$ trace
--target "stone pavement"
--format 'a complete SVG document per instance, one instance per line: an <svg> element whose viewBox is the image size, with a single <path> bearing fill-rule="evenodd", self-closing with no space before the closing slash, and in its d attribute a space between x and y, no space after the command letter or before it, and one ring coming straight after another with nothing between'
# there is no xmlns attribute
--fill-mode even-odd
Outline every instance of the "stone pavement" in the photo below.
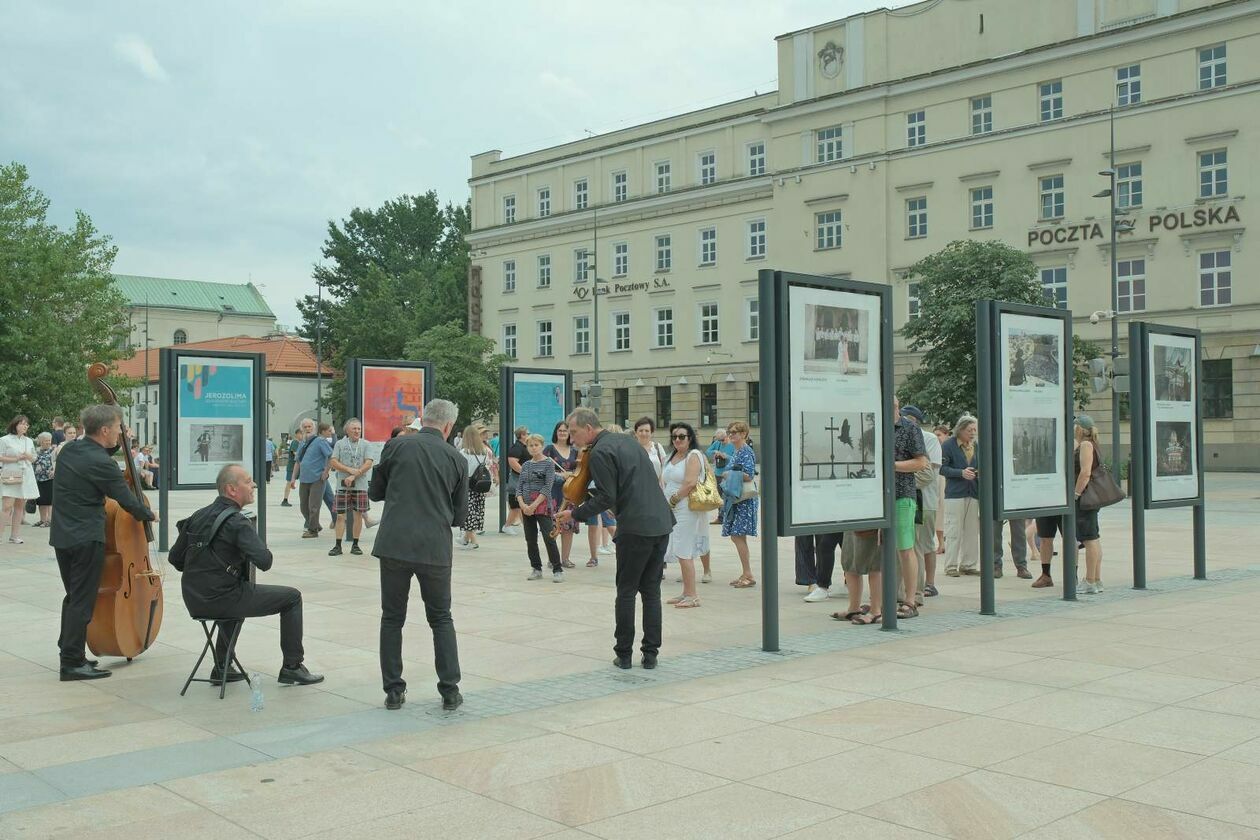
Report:
<svg viewBox="0 0 1260 840"><path fill-rule="evenodd" d="M23 547L0 543L0 837L198 837L671 838L828 838L854 833L871 838L1260 837L1260 668L1260 568L1249 551L1260 506L1260 476L1210 475L1208 582L1191 581L1189 510L1148 513L1149 590L1130 590L1128 510L1120 505L1102 513L1105 594L1068 603L1009 574L998 582L998 617L978 616L978 578L940 579L941 596L894 634L827 620L844 601L804 604L792 581L791 540L780 544L781 652L760 652L760 591L728 588L739 567L728 541L715 539L715 583L700 586L703 608L665 612L665 646L656 672L614 670L611 661L612 558L588 570L581 535L565 583L527 582L522 538L487 534L479 551L456 553L454 596L466 703L456 714L441 713L433 686L432 647L417 596L404 644L410 697L400 712L384 711L377 664L378 582L371 556L327 558L328 540L300 540L297 509L279 508L279 480L267 505L277 567L260 579L303 589L308 664L328 677L316 687L278 687L278 623L273 619L247 621L240 648L243 663L264 675L265 709L251 714L245 684L231 685L225 700L203 683L178 693L200 647L200 629L183 612L173 569L161 641L133 663L103 661L115 676L92 683L58 683L55 669L59 578L42 530L27 528ZM208 500L209 493L172 493L175 520Z"/></svg>

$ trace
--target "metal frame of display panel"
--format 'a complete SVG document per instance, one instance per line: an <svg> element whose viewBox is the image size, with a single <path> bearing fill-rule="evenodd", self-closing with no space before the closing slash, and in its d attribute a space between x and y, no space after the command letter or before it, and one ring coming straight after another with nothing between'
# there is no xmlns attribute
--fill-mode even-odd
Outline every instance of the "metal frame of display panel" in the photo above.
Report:
<svg viewBox="0 0 1260 840"><path fill-rule="evenodd" d="M515 442L513 431L515 427L515 377L520 374L555 376L564 378L564 417L568 416L575 408L573 401L573 371L568 369L529 368L505 365L500 368L499 442L499 489L498 500L500 531L506 521L508 506L507 478L510 474L507 460L509 447ZM546 429L538 432L548 439Z"/></svg>

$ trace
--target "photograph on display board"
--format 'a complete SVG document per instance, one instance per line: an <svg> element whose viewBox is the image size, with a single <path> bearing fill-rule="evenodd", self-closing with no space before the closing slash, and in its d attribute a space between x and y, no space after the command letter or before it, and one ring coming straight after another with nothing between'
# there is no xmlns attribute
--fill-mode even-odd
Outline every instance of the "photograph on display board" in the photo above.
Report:
<svg viewBox="0 0 1260 840"><path fill-rule="evenodd" d="M874 450L875 432L875 413L801 412L799 416L800 466L799 474L802 481L833 481L839 479L873 479L879 473Z"/></svg>
<svg viewBox="0 0 1260 840"><path fill-rule="evenodd" d="M561 374L514 373L512 377L513 427L525 426L533 433L540 434L549 442L555 424L565 419L565 399L566 377Z"/></svg>
<svg viewBox="0 0 1260 840"><path fill-rule="evenodd" d="M1153 348L1153 365L1152 373L1156 401L1177 402L1191 402L1191 351L1190 347L1155 344Z"/></svg>
<svg viewBox="0 0 1260 840"><path fill-rule="evenodd" d="M192 460L196 462L221 464L225 463L240 462L244 461L244 427L240 424L200 424L194 423L189 426L189 450Z"/></svg>
<svg viewBox="0 0 1260 840"><path fill-rule="evenodd" d="M1174 476L1190 476L1194 471L1192 462L1193 444L1191 440L1191 423L1183 421L1156 421L1155 428L1154 453L1155 457L1155 472L1157 477Z"/></svg>
<svg viewBox="0 0 1260 840"><path fill-rule="evenodd" d="M805 369L814 372L834 372L843 375L864 375L868 372L870 343L869 314L866 310L823 305L805 305L804 310L804 322L806 326L804 350Z"/></svg>
<svg viewBox="0 0 1260 840"><path fill-rule="evenodd" d="M406 426L421 417L424 402L425 372L423 368L366 367L361 368L361 376L363 439L373 442L389 441L392 430L398 426Z"/></svg>
<svg viewBox="0 0 1260 840"><path fill-rule="evenodd" d="M1057 418L1034 417L1015 417L1012 422L1013 439L1010 443L1014 471L1015 476L1056 474L1058 465L1057 452L1059 443L1058 424Z"/></svg>
<svg viewBox="0 0 1260 840"><path fill-rule="evenodd" d="M1060 337L1056 334L1039 332L1013 327L1008 334L1008 354L1009 362L1008 385L1011 389L1030 390L1060 385L1061 356Z"/></svg>

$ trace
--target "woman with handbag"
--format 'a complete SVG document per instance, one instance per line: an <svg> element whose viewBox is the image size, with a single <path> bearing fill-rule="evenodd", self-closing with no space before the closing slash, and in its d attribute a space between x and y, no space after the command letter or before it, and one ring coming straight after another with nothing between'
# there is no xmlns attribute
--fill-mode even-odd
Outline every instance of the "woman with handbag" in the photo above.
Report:
<svg viewBox="0 0 1260 840"><path fill-rule="evenodd" d="M1123 495L1102 463L1099 454L1100 447L1094 421L1088 414L1076 416L1074 427L1074 449L1076 537L1085 547L1085 575L1081 594L1101 594L1103 590L1100 575L1102 556L1098 515L1099 508L1117 502ZM1040 557L1043 575L1032 585L1039 588L1053 585L1050 573L1054 537L1061 527L1061 518L1056 516L1036 518L1037 533L1040 538Z"/></svg>
<svg viewBox="0 0 1260 840"><path fill-rule="evenodd" d="M33 466L33 471L38 485L38 499L27 501L27 512L32 513L38 510L40 520L35 523L35 527L50 527L51 523L53 491L54 459L53 438L51 432L42 432L35 438L38 449Z"/></svg>
<svg viewBox="0 0 1260 840"><path fill-rule="evenodd" d="M0 439L0 495L3 499L3 515L9 518L10 526L9 543L20 544L24 542L19 536L20 528L24 521L26 499L36 499L39 495L39 489L32 466L36 459L35 445L27 435L30 420L24 415L17 415L8 426L8 433Z"/></svg>
<svg viewBox="0 0 1260 840"><path fill-rule="evenodd" d="M755 479L756 471L755 457L748 443L749 426L741 420L728 425L728 438L735 448L735 452L729 461L728 480L732 474L738 474L741 492L738 498L732 498L729 506L724 509L721 536L730 538L735 547L742 566L741 576L730 583L734 588L750 588L757 584L752 574L747 537L757 535L758 512L758 490Z"/></svg>
<svg viewBox="0 0 1260 840"><path fill-rule="evenodd" d="M692 608L700 606L696 589L695 556L709 553L708 517L713 505L720 504L715 481L711 478L703 452L700 448L693 427L684 422L675 422L669 427L673 453L664 463L662 474L665 492L674 514L676 522L671 534L665 557L678 560L683 587L682 594L666 601L678 608Z"/></svg>

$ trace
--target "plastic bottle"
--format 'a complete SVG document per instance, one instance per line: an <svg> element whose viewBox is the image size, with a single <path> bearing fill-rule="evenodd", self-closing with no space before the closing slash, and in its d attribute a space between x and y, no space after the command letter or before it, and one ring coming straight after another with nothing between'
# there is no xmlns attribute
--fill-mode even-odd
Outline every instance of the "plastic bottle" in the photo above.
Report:
<svg viewBox="0 0 1260 840"><path fill-rule="evenodd" d="M250 712L261 712L264 708L264 699L261 676L258 672L251 673L250 679L252 690L250 704Z"/></svg>

